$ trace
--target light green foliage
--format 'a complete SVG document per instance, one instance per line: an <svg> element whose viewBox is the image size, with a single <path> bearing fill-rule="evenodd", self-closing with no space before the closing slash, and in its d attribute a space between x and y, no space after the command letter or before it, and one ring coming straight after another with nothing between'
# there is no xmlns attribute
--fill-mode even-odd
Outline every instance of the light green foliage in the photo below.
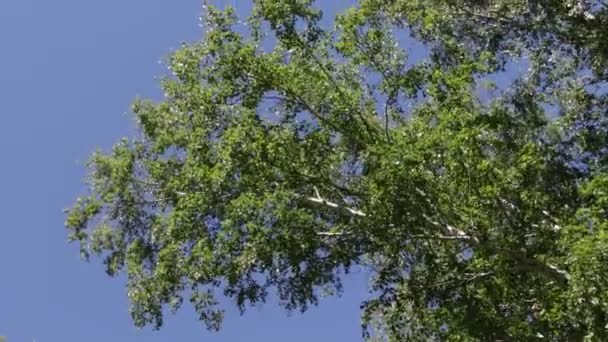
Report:
<svg viewBox="0 0 608 342"><path fill-rule="evenodd" d="M241 310L275 293L288 310L303 310L318 303L323 291L340 292L345 275L354 264L371 269L373 297L362 305L364 336L379 340L524 341L540 339L561 341L608 340L608 176L603 158L595 158L584 173L573 170L560 147L580 119L601 119L606 113L606 98L597 89L606 81L608 10L595 1L564 1L364 0L337 17L333 30L319 25L322 13L306 0L258 0L244 33L233 12L206 8L204 39L175 51L169 62L173 75L162 82L165 98L160 104L140 99L132 106L141 134L119 142L111 152L95 152L90 161L90 194L78 200L68 214L67 225L85 257L94 254L104 258L108 274L126 273L135 324L161 326L165 306L176 310L188 299L210 329L219 329L223 314L217 296L229 296ZM494 88L490 101L480 100L479 85L494 83L487 77L511 64L525 64L530 72L504 90ZM593 132L570 139L582 151L597 153L608 139ZM408 32L431 52L428 59L410 60L402 38ZM558 119L549 119L551 106L558 108Z"/></svg>

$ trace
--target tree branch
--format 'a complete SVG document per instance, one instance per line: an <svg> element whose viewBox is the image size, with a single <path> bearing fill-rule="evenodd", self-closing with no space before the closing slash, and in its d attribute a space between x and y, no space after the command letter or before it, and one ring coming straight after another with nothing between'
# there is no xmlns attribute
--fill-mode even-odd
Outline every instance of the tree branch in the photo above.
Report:
<svg viewBox="0 0 608 342"><path fill-rule="evenodd" d="M341 232L317 232L317 235L320 236L324 236L333 237L346 235L347 233L343 231L339 231Z"/></svg>
<svg viewBox="0 0 608 342"><path fill-rule="evenodd" d="M295 34L296 41L300 44L300 46L309 56L315 63L327 79L343 99L347 102L348 97L336 80L327 69L311 49L304 43L299 35ZM361 111L357 111L365 127L368 134L372 140L375 138L365 116Z"/></svg>
<svg viewBox="0 0 608 342"><path fill-rule="evenodd" d="M426 214L422 214L426 221L435 226L441 228L446 232L447 236L451 236L453 239L468 240L473 240L476 244L480 242L476 237L472 236L461 230L455 227L448 224L443 225L438 222L433 220L428 216Z"/></svg>
<svg viewBox="0 0 608 342"><path fill-rule="evenodd" d="M513 260L520 262L520 266L529 270L536 271L562 283L567 282L570 278L569 273L554 265L545 263L533 257L528 257L521 253L514 251L497 249L497 252L502 254ZM433 220L425 214L421 215L431 224L444 230L444 235L416 235L412 237L433 238L447 240L461 240L468 241L474 246L478 246L482 244L477 237L471 235L455 227L448 224L443 225ZM315 186L315 197L308 197L305 199L311 203L345 211L345 212L357 217L368 217L365 213L360 210L343 206L337 203L328 201L321 197L317 188ZM323 236L340 236L345 234L345 232L320 232L316 235Z"/></svg>
<svg viewBox="0 0 608 342"><path fill-rule="evenodd" d="M435 285L437 287L438 287L455 284L458 283L462 286L468 283L474 282L479 279L494 275L494 271L488 271L486 272L476 273L472 274L468 273L464 274L469 277L468 278L462 279L458 278L445 280Z"/></svg>
<svg viewBox="0 0 608 342"><path fill-rule="evenodd" d="M321 197L318 190L315 185L315 197L307 197L306 200L311 203L318 205L322 205L328 207L342 210L348 213L353 216L362 217L366 217L366 214L359 210L347 207L334 202L329 201Z"/></svg>

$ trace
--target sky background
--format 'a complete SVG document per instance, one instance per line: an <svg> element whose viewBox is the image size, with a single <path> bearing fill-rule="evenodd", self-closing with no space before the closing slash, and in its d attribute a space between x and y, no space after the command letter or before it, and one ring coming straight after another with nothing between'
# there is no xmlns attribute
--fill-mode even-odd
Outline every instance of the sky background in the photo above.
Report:
<svg viewBox="0 0 608 342"><path fill-rule="evenodd" d="M129 316L124 279L107 277L98 261L88 264L80 260L77 245L68 245L63 213L85 189L83 182L85 175L83 164L94 149L111 147L120 137L128 135L135 128L128 109L135 96L160 99L159 78L167 74L167 68L158 62L184 42L200 38L199 18L201 11L201 0L158 1L128 0L84 1L80 0L0 0L0 164L0 335L6 336L8 342L35 341L39 342L156 341L351 341L360 339L359 304L365 293L365 279L356 275L346 283L346 293L340 298L328 298L307 313L288 316L270 300L267 305L251 310L242 318L232 306L227 306L227 315L222 332L208 333L187 304L176 316L167 315L164 327L159 331L135 329ZM322 1L324 10L330 14L352 2L351 1ZM247 1L239 1L237 7L242 11L248 7Z"/></svg>

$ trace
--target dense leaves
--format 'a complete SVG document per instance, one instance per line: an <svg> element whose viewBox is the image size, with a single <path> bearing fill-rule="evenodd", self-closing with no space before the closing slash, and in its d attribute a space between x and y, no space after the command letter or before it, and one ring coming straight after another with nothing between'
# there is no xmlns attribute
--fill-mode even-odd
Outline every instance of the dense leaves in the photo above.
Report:
<svg viewBox="0 0 608 342"><path fill-rule="evenodd" d="M608 6L600 1L363 0L335 18L335 28L321 26L322 13L307 0L258 0L244 30L233 12L206 7L204 39L175 51L169 62L173 75L162 82L165 98L161 103L139 100L132 107L140 128L138 136L120 141L111 152L95 152L90 161L90 194L79 199L68 213L67 226L85 256L102 255L109 275L126 273L135 324L161 326L165 306L176 310L187 299L210 329L219 329L222 318L219 296L230 296L241 310L275 293L288 310L303 310L318 303L322 294L340 292L345 275L355 265L367 268L372 273L370 299L362 304L364 337L383 340L517 341L538 340L608 340L608 172L607 72ZM499 75L522 65L528 72L487 91L480 87ZM421 58L410 57L414 41L428 54Z"/></svg>

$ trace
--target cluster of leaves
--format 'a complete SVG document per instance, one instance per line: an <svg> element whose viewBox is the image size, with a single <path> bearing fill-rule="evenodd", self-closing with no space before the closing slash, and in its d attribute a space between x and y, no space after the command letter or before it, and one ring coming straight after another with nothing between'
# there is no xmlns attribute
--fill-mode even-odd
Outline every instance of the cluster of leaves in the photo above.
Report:
<svg viewBox="0 0 608 342"><path fill-rule="evenodd" d="M364 0L335 18L335 28L321 27L322 13L308 0L256 0L245 31L236 29L237 18L232 10L206 9L204 38L175 52L168 63L174 75L162 81L166 99L159 103L138 100L133 107L141 133L132 140L121 140L110 153L96 152L90 160L90 193L68 211L67 225L85 257L92 253L104 257L108 275L126 273L135 324L161 326L164 306L177 309L187 297L209 328L218 330L223 316L216 296L227 295L243 310L275 291L285 308L305 310L327 291L341 292L343 276L356 264L370 269L373 298L362 304L364 337L395 341L412 340L608 340L608 245L607 98L602 91L608 76L608 8L599 1L509 0ZM476 91L478 84L511 63L525 64L530 72L487 102ZM412 61L402 40L408 35L425 45L430 57Z"/></svg>

